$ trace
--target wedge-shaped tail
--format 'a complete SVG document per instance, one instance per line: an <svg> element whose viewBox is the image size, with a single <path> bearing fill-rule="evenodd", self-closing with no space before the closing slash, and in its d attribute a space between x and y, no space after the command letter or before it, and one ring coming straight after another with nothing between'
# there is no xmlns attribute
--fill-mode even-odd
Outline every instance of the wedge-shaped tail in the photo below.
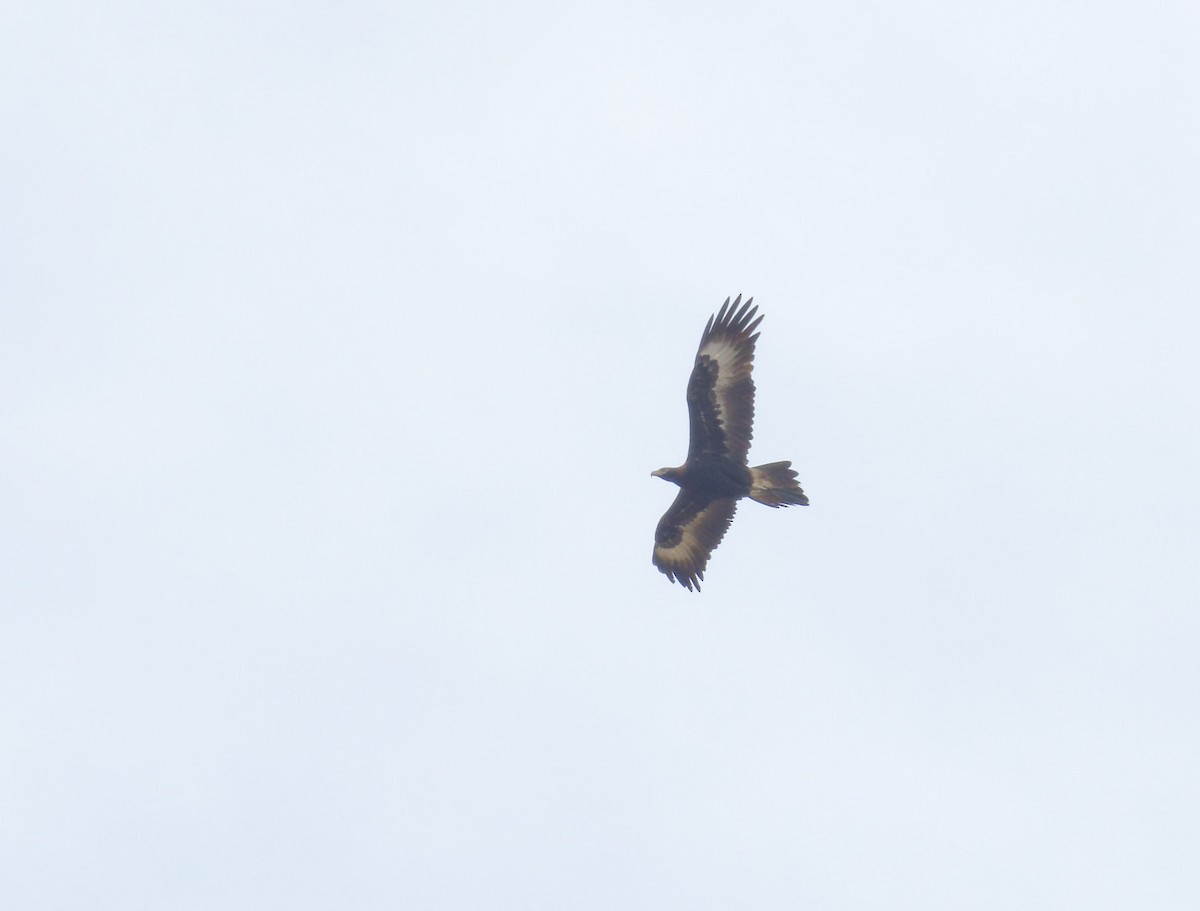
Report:
<svg viewBox="0 0 1200 911"><path fill-rule="evenodd" d="M781 461L750 468L751 480L749 496L755 501L773 507L796 505L809 505L809 500L796 480L797 474L791 467L791 461Z"/></svg>

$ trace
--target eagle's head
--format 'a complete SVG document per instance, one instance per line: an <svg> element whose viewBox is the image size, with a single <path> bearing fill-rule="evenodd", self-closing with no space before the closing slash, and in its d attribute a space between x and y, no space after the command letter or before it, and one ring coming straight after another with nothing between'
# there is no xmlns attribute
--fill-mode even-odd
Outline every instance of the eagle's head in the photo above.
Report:
<svg viewBox="0 0 1200 911"><path fill-rule="evenodd" d="M661 478L676 484L681 484L683 473L682 467L666 467L652 472L652 476Z"/></svg>

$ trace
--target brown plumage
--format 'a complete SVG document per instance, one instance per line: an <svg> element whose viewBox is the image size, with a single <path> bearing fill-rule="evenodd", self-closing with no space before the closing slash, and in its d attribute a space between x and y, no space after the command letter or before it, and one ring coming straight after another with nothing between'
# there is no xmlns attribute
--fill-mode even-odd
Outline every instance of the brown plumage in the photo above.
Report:
<svg viewBox="0 0 1200 911"><path fill-rule="evenodd" d="M663 573L689 590L699 590L708 559L732 522L738 500L747 496L770 507L809 504L787 460L750 468L747 463L754 413L753 357L761 318L749 298L743 305L740 294L731 304L729 298L705 327L687 389L691 437L686 461L680 467L659 469L651 474L679 485L680 491L656 528L653 562Z"/></svg>

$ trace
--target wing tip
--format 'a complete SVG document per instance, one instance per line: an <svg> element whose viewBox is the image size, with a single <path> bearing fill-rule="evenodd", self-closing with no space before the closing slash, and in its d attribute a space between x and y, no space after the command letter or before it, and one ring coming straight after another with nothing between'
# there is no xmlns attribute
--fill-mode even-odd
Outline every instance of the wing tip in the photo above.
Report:
<svg viewBox="0 0 1200 911"><path fill-rule="evenodd" d="M674 584L679 583L685 590L699 592L701 588L700 584L704 577L704 570L688 570L661 562L656 558L653 562L658 569Z"/></svg>
<svg viewBox="0 0 1200 911"><path fill-rule="evenodd" d="M717 312L710 317L702 337L703 342L717 332L726 333L753 341L749 337L762 321L764 315L758 314L758 307L753 304L754 298L749 296L743 303L741 294L732 299L727 297Z"/></svg>

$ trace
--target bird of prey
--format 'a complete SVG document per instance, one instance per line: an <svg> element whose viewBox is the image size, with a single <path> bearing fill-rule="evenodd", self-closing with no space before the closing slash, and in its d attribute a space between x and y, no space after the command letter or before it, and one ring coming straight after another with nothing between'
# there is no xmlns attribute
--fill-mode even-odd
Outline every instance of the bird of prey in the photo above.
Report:
<svg viewBox="0 0 1200 911"><path fill-rule="evenodd" d="M698 591L711 553L719 544L732 521L738 500L747 496L770 507L809 505L788 460L749 467L747 457L752 434L755 388L752 375L757 329L762 320L750 297L743 305L740 295L731 303L728 297L716 315L710 318L703 333L687 388L690 434L687 459L681 466L656 470L652 475L679 485L679 493L656 527L653 563L669 578L690 591Z"/></svg>

